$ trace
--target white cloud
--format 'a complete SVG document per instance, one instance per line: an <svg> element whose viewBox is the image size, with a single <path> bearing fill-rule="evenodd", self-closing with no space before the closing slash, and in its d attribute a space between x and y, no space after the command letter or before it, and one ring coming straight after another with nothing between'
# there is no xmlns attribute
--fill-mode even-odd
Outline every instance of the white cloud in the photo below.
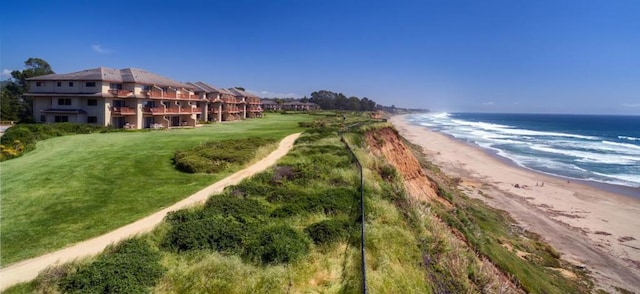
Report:
<svg viewBox="0 0 640 294"><path fill-rule="evenodd" d="M93 44L95 45L91 45L92 50L97 53L104 54L112 53L110 49L103 48L101 45L97 44Z"/></svg>
<svg viewBox="0 0 640 294"><path fill-rule="evenodd" d="M265 90L259 91L248 89L247 90L247 91L260 97L265 98L299 98L303 96L293 93L283 93L273 92Z"/></svg>
<svg viewBox="0 0 640 294"><path fill-rule="evenodd" d="M625 103L627 104L622 104L623 107L634 108L640 108L640 103Z"/></svg>
<svg viewBox="0 0 640 294"><path fill-rule="evenodd" d="M11 77L11 73L12 71L8 69L3 69L0 73L0 77L8 77L6 78Z"/></svg>

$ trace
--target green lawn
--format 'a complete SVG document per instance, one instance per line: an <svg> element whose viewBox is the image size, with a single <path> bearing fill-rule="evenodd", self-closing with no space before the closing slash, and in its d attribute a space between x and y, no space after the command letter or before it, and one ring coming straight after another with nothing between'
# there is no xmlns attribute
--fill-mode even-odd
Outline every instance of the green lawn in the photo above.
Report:
<svg viewBox="0 0 640 294"><path fill-rule="evenodd" d="M291 133L302 131L298 126L298 121L311 121L313 117L305 115L289 115L269 114L264 118L239 122L207 125L200 128L145 132L130 132L66 136L51 139L37 143L37 149L19 158L0 163L1 181L1 216L0 220L1 238L1 266L5 266L11 263L43 254L76 242L105 233L170 205L222 178L231 172L215 175L182 173L174 169L171 159L175 150L193 147L205 141L262 136L280 139Z"/></svg>

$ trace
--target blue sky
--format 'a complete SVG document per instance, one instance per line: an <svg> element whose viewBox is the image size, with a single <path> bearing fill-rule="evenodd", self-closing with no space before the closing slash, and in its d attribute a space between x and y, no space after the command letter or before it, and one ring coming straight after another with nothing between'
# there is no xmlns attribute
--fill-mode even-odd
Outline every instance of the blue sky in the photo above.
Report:
<svg viewBox="0 0 640 294"><path fill-rule="evenodd" d="M144 1L138 0L101 2L73 1L9 1L2 5L0 33L0 69L5 80L7 70L22 69L24 61L30 57L40 57L49 62L58 74L102 66L115 68L138 67L181 81L203 81L222 87L242 86L265 96L303 96L322 89L343 93L348 96L368 97L384 105L427 108L438 111L640 114L640 1L630 0L592 1L588 0L420 1L322 1L318 0L230 1Z"/></svg>

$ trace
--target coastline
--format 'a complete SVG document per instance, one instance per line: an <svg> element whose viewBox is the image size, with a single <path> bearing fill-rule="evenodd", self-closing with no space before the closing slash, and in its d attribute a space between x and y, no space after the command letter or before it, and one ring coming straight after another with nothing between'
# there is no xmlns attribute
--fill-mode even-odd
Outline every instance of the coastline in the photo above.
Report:
<svg viewBox="0 0 640 294"><path fill-rule="evenodd" d="M633 189L607 185L600 186L550 175L527 169L477 146L461 141L444 134L432 131L425 127L411 124L406 119L406 115L392 116L390 121L406 139L413 143L423 147L424 155L450 177L456 177L462 180L459 188L471 197L480 199L491 206L509 212L516 221L524 228L540 235L562 254L563 259L588 270L595 279L598 286L612 292L618 287L637 292L640 288L640 213L640 198L633 197Z"/></svg>

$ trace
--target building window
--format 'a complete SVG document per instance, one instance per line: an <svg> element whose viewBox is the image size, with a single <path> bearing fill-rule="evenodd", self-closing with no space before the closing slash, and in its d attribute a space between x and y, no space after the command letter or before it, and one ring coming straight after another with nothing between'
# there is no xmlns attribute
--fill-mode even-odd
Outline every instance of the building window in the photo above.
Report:
<svg viewBox="0 0 640 294"><path fill-rule="evenodd" d="M86 82L85 85L87 87L96 87L96 83L94 82Z"/></svg>
<svg viewBox="0 0 640 294"><path fill-rule="evenodd" d="M87 105L90 106L97 106L97 99L88 99L87 101Z"/></svg>
<svg viewBox="0 0 640 294"><path fill-rule="evenodd" d="M68 83L69 87L73 87L74 86L74 82L70 82Z"/></svg>
<svg viewBox="0 0 640 294"><path fill-rule="evenodd" d="M69 98L59 98L58 101L58 105L71 105L71 99Z"/></svg>
<svg viewBox="0 0 640 294"><path fill-rule="evenodd" d="M45 115L41 115L40 118L40 122L44 122L42 123L46 122L46 118Z"/></svg>
<svg viewBox="0 0 640 294"><path fill-rule="evenodd" d="M142 88L143 91L151 91L152 87L151 85L143 85Z"/></svg>
<svg viewBox="0 0 640 294"><path fill-rule="evenodd" d="M110 83L110 89L113 90L122 90L122 84L114 83Z"/></svg>
<svg viewBox="0 0 640 294"><path fill-rule="evenodd" d="M55 120L53 120L57 123L62 122L67 122L69 121L69 117L67 116L55 116Z"/></svg>
<svg viewBox="0 0 640 294"><path fill-rule="evenodd" d="M45 83L43 82L36 82L36 87L44 87Z"/></svg>
<svg viewBox="0 0 640 294"><path fill-rule="evenodd" d="M97 123L97 116L88 116L87 119L87 123L93 123L93 124Z"/></svg>
<svg viewBox="0 0 640 294"><path fill-rule="evenodd" d="M63 82L57 82L57 87L61 87L62 83Z"/></svg>

